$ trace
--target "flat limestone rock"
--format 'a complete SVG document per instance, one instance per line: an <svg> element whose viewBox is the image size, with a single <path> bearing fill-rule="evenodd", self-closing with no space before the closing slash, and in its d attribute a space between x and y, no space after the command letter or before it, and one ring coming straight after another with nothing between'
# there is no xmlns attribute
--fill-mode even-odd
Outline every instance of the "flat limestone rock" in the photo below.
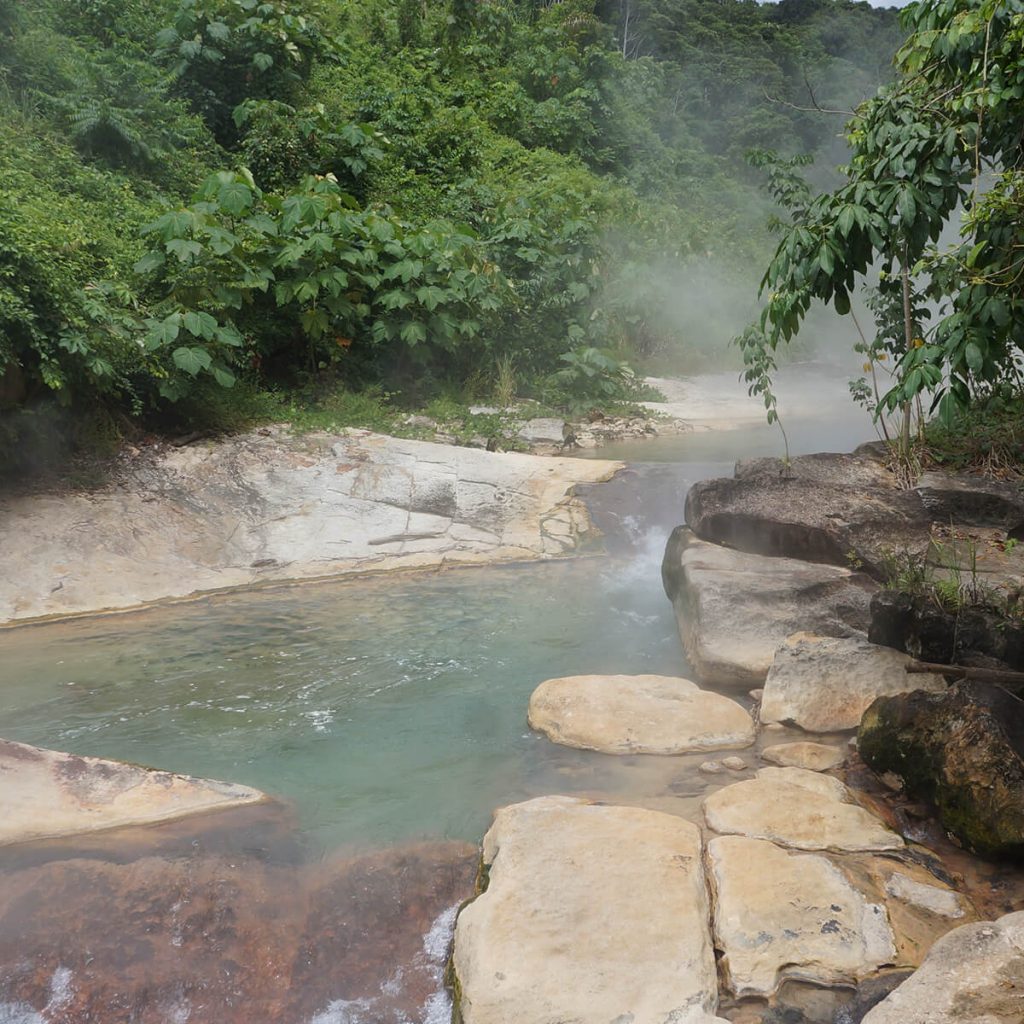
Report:
<svg viewBox="0 0 1024 1024"><path fill-rule="evenodd" d="M0 550L5 570L0 579L0 622L135 607L151 602L270 581L308 579L357 572L554 557L571 553L592 529L587 509L571 492L576 484L604 481L622 468L620 463L486 451L355 431L295 436L279 428L137 456L123 463L117 483L91 493L0 497Z"/></svg>
<svg viewBox="0 0 1024 1024"><path fill-rule="evenodd" d="M690 530L681 526L670 536L662 567L663 584L675 609L680 635L689 661L702 684L732 687L745 691L763 684L780 644L795 631L810 629L824 635L847 636L868 628L870 595L876 586L869 578L841 567L749 554L698 540Z"/></svg>
<svg viewBox="0 0 1024 1024"><path fill-rule="evenodd" d="M769 768L758 771L755 778L739 782L712 793L704 800L703 809L707 825L715 832L770 840L781 845L802 850L868 851L895 850L904 847L903 840L862 807L852 803L849 791L838 779L795 768Z"/></svg>
<svg viewBox="0 0 1024 1024"><path fill-rule="evenodd" d="M676 754L692 751L706 751L749 746L755 741L754 721L741 705L723 696L699 689L691 680L654 675L588 675L551 679L541 684L532 694L527 718L531 727L546 734L554 742L568 746L614 754Z"/></svg>
<svg viewBox="0 0 1024 1024"><path fill-rule="evenodd" d="M483 844L483 862L489 871L487 889L458 915L452 961L463 1024L565 1024L569 1022L629 1022L633 1024L723 1024L714 1014L717 1004L717 977L709 926L709 906L702 865L702 842L698 828L678 817L632 807L601 806L568 797L543 797L499 810Z"/></svg>
<svg viewBox="0 0 1024 1024"><path fill-rule="evenodd" d="M711 881L715 895L714 926L716 946L724 952L722 964L727 985L735 997L771 996L783 980L793 978L825 986L853 982L895 960L896 949L884 904L869 901L824 855L795 854L765 840L736 836L713 838L708 845Z"/></svg>
<svg viewBox="0 0 1024 1024"><path fill-rule="evenodd" d="M1019 1024L1024 1018L1024 911L1001 916L997 921L968 924L955 929L936 942L920 968L864 1017L863 1024Z"/></svg>
<svg viewBox="0 0 1024 1024"><path fill-rule="evenodd" d="M762 758L769 763L785 767L793 767L820 772L827 771L840 765L846 760L845 752L835 747L808 741L778 744L764 748L761 752Z"/></svg>
<svg viewBox="0 0 1024 1024"><path fill-rule="evenodd" d="M911 660L906 654L853 637L847 638L824 637L806 633L795 633L777 649L765 682L760 714L761 722L794 724L810 732L833 732L858 728L864 712L876 698L914 690L945 691L946 684L942 676L927 674L907 675L905 668Z"/></svg>
<svg viewBox="0 0 1024 1024"><path fill-rule="evenodd" d="M0 739L0 789L3 795L3 814L0 818L0 846L126 826L150 824L267 800L265 794L246 786L195 778L118 762L57 752Z"/></svg>

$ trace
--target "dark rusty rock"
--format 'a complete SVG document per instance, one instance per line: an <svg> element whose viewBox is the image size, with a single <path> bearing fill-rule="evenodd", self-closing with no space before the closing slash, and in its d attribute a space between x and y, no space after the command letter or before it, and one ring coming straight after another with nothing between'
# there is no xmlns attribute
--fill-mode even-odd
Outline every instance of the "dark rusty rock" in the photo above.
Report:
<svg viewBox="0 0 1024 1024"><path fill-rule="evenodd" d="M858 737L858 749L865 762L878 773L891 772L901 777L910 796L935 803L943 824L966 848L979 853L1024 861L1024 703L1000 687L988 684L965 682L941 694L918 691L877 699L864 714Z"/></svg>
<svg viewBox="0 0 1024 1024"><path fill-rule="evenodd" d="M1024 670L1024 627L982 607L964 608L955 613L945 611L930 599L899 592L882 590L875 594L871 601L868 637L871 642L903 651L922 661L943 664L1001 665L1016 670Z"/></svg>
<svg viewBox="0 0 1024 1024"><path fill-rule="evenodd" d="M36 1012L49 1024L162 1024L180 1020L195 1024L304 1024L340 1003L360 1006L359 1019L381 1023L420 1018L423 1005L438 988L444 951L432 958L424 954L424 937L441 915L472 894L478 857L475 846L436 842L321 864L290 865L236 852L143 855L125 864L79 856L0 871L0 1019L7 1003L28 1019Z"/></svg>

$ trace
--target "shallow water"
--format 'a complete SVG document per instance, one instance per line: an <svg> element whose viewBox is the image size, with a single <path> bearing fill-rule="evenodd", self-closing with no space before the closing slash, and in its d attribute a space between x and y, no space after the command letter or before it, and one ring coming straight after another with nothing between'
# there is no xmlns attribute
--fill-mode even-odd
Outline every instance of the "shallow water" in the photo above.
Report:
<svg viewBox="0 0 1024 1024"><path fill-rule="evenodd" d="M727 781L696 771L705 757L612 757L558 747L528 731L525 718L529 693L546 677L592 672L687 674L671 607L662 592L659 569L667 532L681 520L685 493L694 480L730 472L735 458L780 453L778 434L763 427L619 445L597 453L630 461L631 471L589 491L611 553L561 562L353 579L224 595L136 613L0 631L0 735L15 740L254 785L283 801L278 809L218 815L172 825L0 852L0 1018L3 1024L257 1021L287 1024L391 1024L441 1021L447 1012L435 947L447 944L454 902L468 893L475 859L472 847L438 840L479 841L496 806L546 793L576 793L652 806L696 819L703 794ZM791 424L792 452L850 448L872 435L863 418ZM196 922L182 930L183 906ZM739 752L756 768L756 751Z"/></svg>

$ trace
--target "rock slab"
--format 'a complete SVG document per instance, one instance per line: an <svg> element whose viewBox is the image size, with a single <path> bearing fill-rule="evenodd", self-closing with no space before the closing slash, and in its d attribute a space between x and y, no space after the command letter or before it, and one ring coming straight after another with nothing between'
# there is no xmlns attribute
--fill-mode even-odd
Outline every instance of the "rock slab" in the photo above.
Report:
<svg viewBox="0 0 1024 1024"><path fill-rule="evenodd" d="M755 778L739 782L712 793L704 800L703 809L707 825L717 833L766 839L787 847L804 850L867 851L895 850L903 847L903 840L862 807L854 804L847 788L837 779L797 768L767 768L757 771Z"/></svg>
<svg viewBox="0 0 1024 1024"><path fill-rule="evenodd" d="M888 647L881 647L856 637L838 638L798 633L791 636L777 649L765 682L760 714L761 722L792 724L810 732L834 732L858 728L865 709L878 697L917 689L941 692L947 688L941 675L908 675L905 669L911 658Z"/></svg>
<svg viewBox="0 0 1024 1024"><path fill-rule="evenodd" d="M702 684L747 689L763 684L779 645L794 632L808 630L827 636L847 636L867 630L870 596L876 585L862 574L839 567L745 553L698 540L690 529L681 526L670 535L661 571L665 590L675 609L680 635L689 661Z"/></svg>
<svg viewBox="0 0 1024 1024"><path fill-rule="evenodd" d="M858 736L858 748L864 761L878 773L890 772L900 777L910 795L932 801L938 808L944 827L955 834L965 846L980 853L1024 860L1024 702L996 685L973 682L955 685L942 693L915 692L877 699L865 713Z"/></svg>
<svg viewBox="0 0 1024 1024"><path fill-rule="evenodd" d="M541 684L530 697L528 724L561 745L616 754L674 754L750 746L755 741L754 721L741 705L718 694L704 691L688 679L652 675L584 676L554 678Z"/></svg>
<svg viewBox="0 0 1024 1024"><path fill-rule="evenodd" d="M125 826L150 824L267 800L265 794L245 786L195 778L118 762L57 752L0 739L0 790L3 794L4 815L0 818L0 846Z"/></svg>
<svg viewBox="0 0 1024 1024"><path fill-rule="evenodd" d="M210 443L139 455L123 465L118 482L94 493L0 497L0 622L138 606L153 601L269 581L304 579L367 571L551 557L570 553L591 529L586 507L570 493L576 484L606 480L622 467L620 463L499 453L355 431L294 436L280 429L245 434Z"/></svg>
<svg viewBox="0 0 1024 1024"><path fill-rule="evenodd" d="M846 760L845 752L833 746L807 741L800 741L773 745L764 748L761 753L762 758L769 763L784 767L794 767L819 772L823 772L839 766Z"/></svg>
<svg viewBox="0 0 1024 1024"><path fill-rule="evenodd" d="M884 904L869 901L827 857L814 854L793 854L765 840L736 836L713 838L708 847L712 885L715 895L714 926L716 946L724 952L722 965L728 986L735 997L771 997L784 979L798 979L821 985L849 984L894 961L896 949Z"/></svg>
<svg viewBox="0 0 1024 1024"><path fill-rule="evenodd" d="M949 932L934 945L920 968L865 1016L862 1024L1019 1024L1024 1018L1024 911L1003 916L996 921L968 924Z"/></svg>
<svg viewBox="0 0 1024 1024"><path fill-rule="evenodd" d="M702 842L698 828L675 816L629 807L601 806L566 797L544 797L499 810L483 844L483 862L488 874L487 889L458 914L452 958L458 1009L464 1024L563 1024L568 1021L625 1022L632 1024L712 1024L717 1003L717 977L709 926L709 907L702 866Z"/></svg>

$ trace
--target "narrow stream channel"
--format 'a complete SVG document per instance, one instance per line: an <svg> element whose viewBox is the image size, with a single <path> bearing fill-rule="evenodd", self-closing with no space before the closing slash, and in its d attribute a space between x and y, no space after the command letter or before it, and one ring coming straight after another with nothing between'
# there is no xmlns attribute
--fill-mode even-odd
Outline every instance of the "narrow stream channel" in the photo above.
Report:
<svg viewBox="0 0 1024 1024"><path fill-rule="evenodd" d="M618 444L592 454L628 461L630 469L588 496L607 532L609 553L560 562L346 580L212 597L179 606L0 632L0 736L14 740L250 784L278 798L280 804L150 829L0 851L0 1024L188 1024L435 1024L448 1018L440 971L457 903L471 886L476 864L474 849L497 806L550 792L577 793L664 809L697 820L702 795L722 784L696 771L704 756L614 758L559 747L529 732L525 720L528 696L545 677L593 672L688 674L671 608L661 589L659 568L667 532L681 520L685 492L695 480L730 472L735 458L780 453L778 433L763 427ZM872 434L865 418L846 415L789 423L791 451L849 450Z"/></svg>

